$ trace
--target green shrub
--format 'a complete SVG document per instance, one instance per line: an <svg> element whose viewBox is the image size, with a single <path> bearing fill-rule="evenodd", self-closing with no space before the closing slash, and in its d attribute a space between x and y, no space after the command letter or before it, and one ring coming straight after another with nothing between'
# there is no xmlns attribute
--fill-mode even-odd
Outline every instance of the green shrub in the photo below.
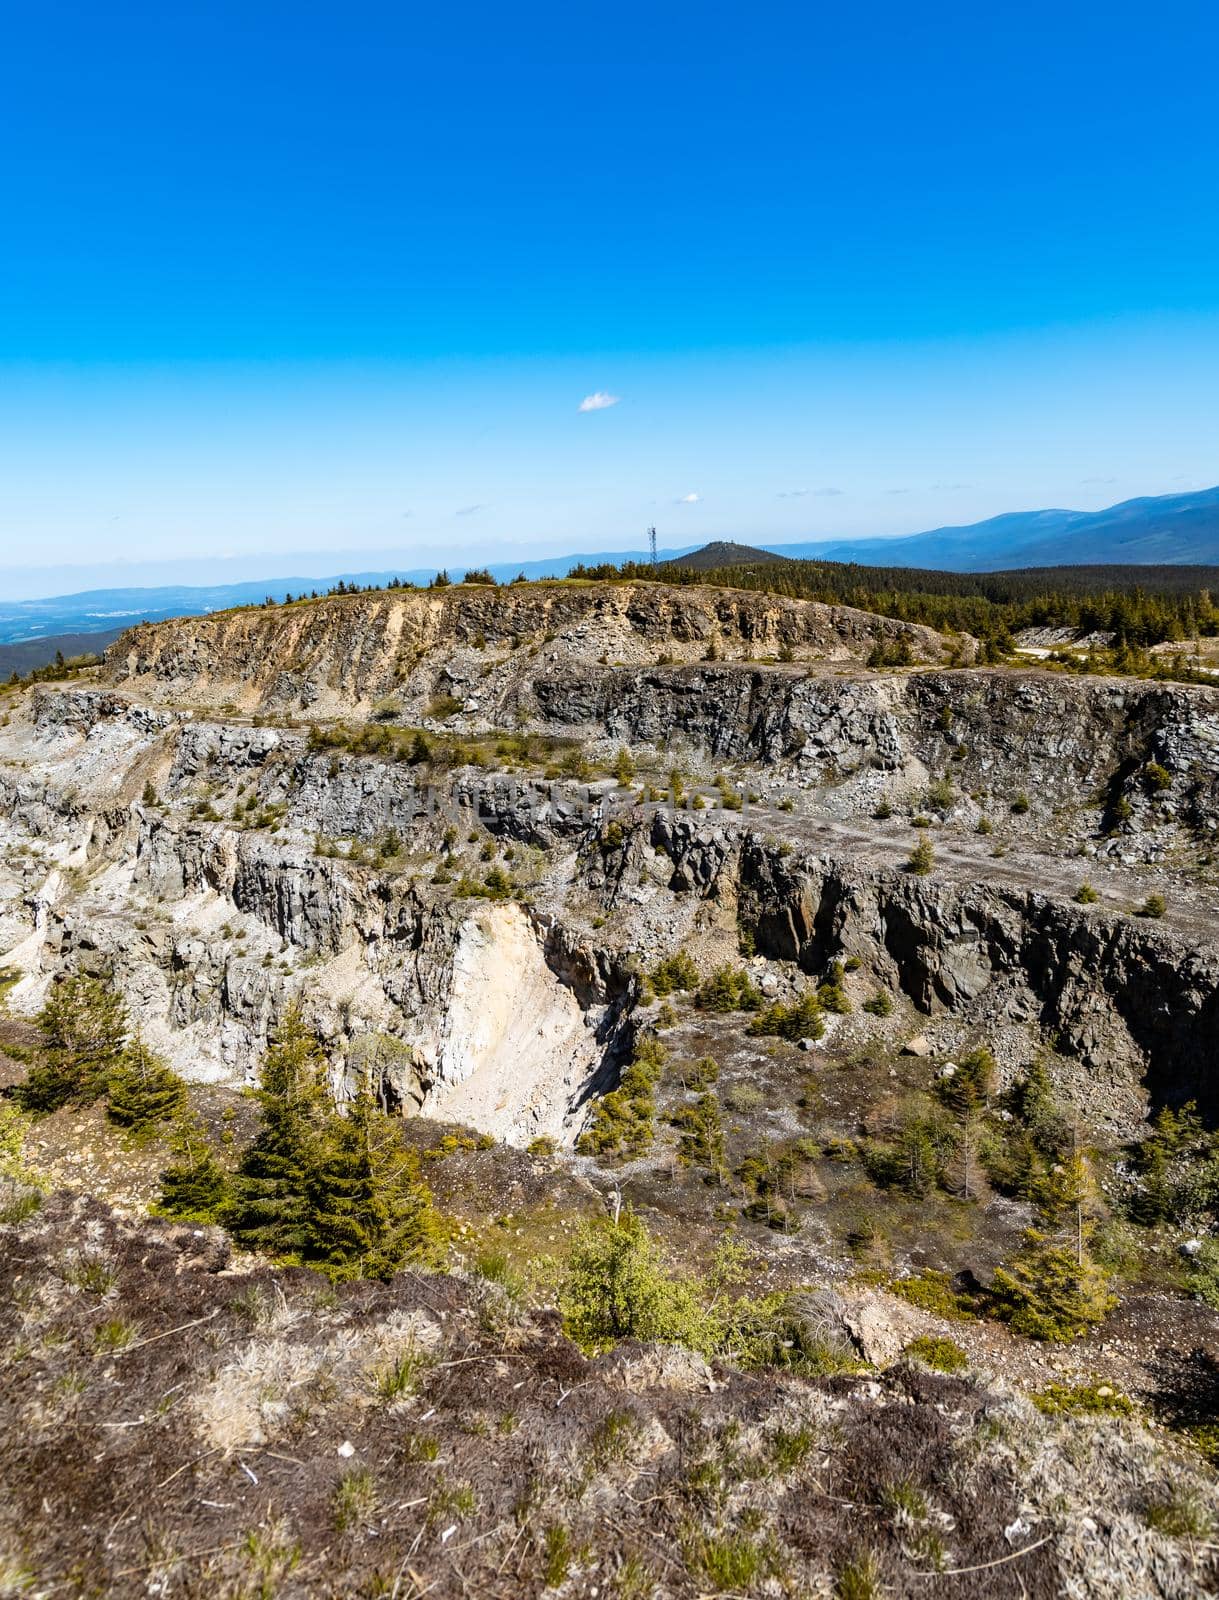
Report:
<svg viewBox="0 0 1219 1600"><path fill-rule="evenodd" d="M729 1087L724 1096L724 1103L729 1110L743 1114L748 1114L756 1111L764 1105L765 1097L761 1089L749 1082L739 1082Z"/></svg>
<svg viewBox="0 0 1219 1600"><path fill-rule="evenodd" d="M933 870L935 864L934 847L929 835L925 834L916 841L907 862L907 869L912 875L923 876L929 875Z"/></svg>
<svg viewBox="0 0 1219 1600"><path fill-rule="evenodd" d="M924 802L928 809L943 813L949 811L954 803L955 793L951 779L945 775L932 780L926 791Z"/></svg>
<svg viewBox="0 0 1219 1600"><path fill-rule="evenodd" d="M1074 897L1076 902L1084 905L1098 903L1099 895L1093 886L1085 880L1078 888Z"/></svg>
<svg viewBox="0 0 1219 1600"><path fill-rule="evenodd" d="M26 1159L27 1118L17 1106L0 1098L0 1224L13 1225L26 1219L40 1208L42 1197L42 1181L40 1175Z"/></svg>
<svg viewBox="0 0 1219 1600"><path fill-rule="evenodd" d="M870 998L863 1002L862 1010L877 1017L882 1018L889 1016L894 1009L892 1000L887 992L883 990L878 990Z"/></svg>
<svg viewBox="0 0 1219 1600"><path fill-rule="evenodd" d="M874 1553L868 1552L862 1556L849 1561L841 1568L835 1581L834 1592L835 1600L881 1600L885 1593L880 1566Z"/></svg>
<svg viewBox="0 0 1219 1600"><path fill-rule="evenodd" d="M718 1013L758 1010L762 1003L762 996L743 969L735 969L727 965L721 965L705 980L698 991L696 1003L700 1009Z"/></svg>
<svg viewBox="0 0 1219 1600"><path fill-rule="evenodd" d="M594 1106L589 1123L576 1142L577 1152L586 1155L638 1155L651 1144L654 1132L655 1106L654 1095L668 1052L658 1039L648 1037L637 1042L632 1060L622 1073L617 1087L603 1096Z"/></svg>
<svg viewBox="0 0 1219 1600"><path fill-rule="evenodd" d="M1117 1302L1102 1271L1086 1254L1055 1243L1037 1230L1029 1229L1023 1245L1008 1265L995 1270L992 1291L997 1311L1019 1333L1039 1341L1064 1342L1081 1335L1100 1323Z"/></svg>
<svg viewBox="0 0 1219 1600"><path fill-rule="evenodd" d="M955 1290L948 1274L932 1269L924 1269L917 1274L893 1280L887 1285L891 1291L915 1307L944 1318L958 1320L969 1318L976 1313L976 1307L971 1299Z"/></svg>
<svg viewBox="0 0 1219 1600"><path fill-rule="evenodd" d="M1048 1415L1097 1416L1113 1415L1130 1416L1135 1413L1135 1406L1128 1396L1106 1384L1096 1385L1081 1383L1069 1384L1053 1382L1031 1395L1033 1403L1039 1410Z"/></svg>
<svg viewBox="0 0 1219 1600"><path fill-rule="evenodd" d="M1147 918L1160 919L1164 917L1167 911L1167 902L1164 896L1158 893L1153 893L1147 896L1143 904L1138 910L1137 915Z"/></svg>
<svg viewBox="0 0 1219 1600"><path fill-rule="evenodd" d="M941 1336L925 1335L916 1338L905 1347L904 1354L938 1371L951 1374L962 1370L969 1364L966 1352L954 1341Z"/></svg>
<svg viewBox="0 0 1219 1600"><path fill-rule="evenodd" d="M809 991L791 1004L775 1003L768 1006L753 1020L748 1031L751 1035L780 1037L794 1042L804 1038L818 1039L823 1035L825 1028L822 1005L816 993Z"/></svg>
<svg viewBox="0 0 1219 1600"><path fill-rule="evenodd" d="M699 981L698 970L688 953L682 950L665 958L654 967L649 975L653 990L657 996L664 997L676 992L689 991L697 988Z"/></svg>
<svg viewBox="0 0 1219 1600"><path fill-rule="evenodd" d="M1146 1525L1170 1537L1193 1540L1207 1540L1215 1527L1215 1512L1212 1504L1194 1486L1172 1485L1158 1493L1146 1506L1143 1514Z"/></svg>
<svg viewBox="0 0 1219 1600"><path fill-rule="evenodd" d="M777 1554L770 1539L757 1539L748 1533L723 1530L713 1532L690 1529L682 1543L687 1568L704 1573L715 1594L749 1592L777 1566Z"/></svg>
<svg viewBox="0 0 1219 1600"><path fill-rule="evenodd" d="M1154 794L1168 789L1172 783L1172 775L1164 766L1152 760L1144 766L1141 773L1141 779L1147 791Z"/></svg>
<svg viewBox="0 0 1219 1600"><path fill-rule="evenodd" d="M565 1330L581 1348L593 1352L626 1338L682 1343L699 1350L708 1347L710 1326L691 1284L668 1274L659 1250L642 1222L628 1210L616 1222L599 1218L583 1226L573 1247L560 1300Z"/></svg>

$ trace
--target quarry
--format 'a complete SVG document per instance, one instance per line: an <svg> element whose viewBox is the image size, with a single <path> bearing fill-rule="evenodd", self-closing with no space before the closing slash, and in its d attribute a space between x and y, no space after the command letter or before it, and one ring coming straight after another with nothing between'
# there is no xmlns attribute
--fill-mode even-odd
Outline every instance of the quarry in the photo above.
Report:
<svg viewBox="0 0 1219 1600"><path fill-rule="evenodd" d="M429 1508L397 1580L370 1547L345 1553L364 1593L521 1593L523 1554L542 1593L550 1527L567 1528L566 1594L927 1594L929 1573L974 1568L971 1595L1189 1595L1214 1592L1216 1547L1205 1520L1147 1516L1176 1483L1212 1507L1216 1479L1188 1432L1212 1426L1219 1313L1192 1275L1215 1191L1182 1226L1141 1233L1123 1220L1148 1169L1133 1154L1168 1115L1219 1124L1219 688L986 663L976 640L839 606L727 588L637 581L378 591L136 626L109 648L100 667L7 690L0 705L0 954L11 1083L39 1048L35 1022L65 974L112 983L141 1039L183 1078L204 1122L239 1146L264 1057L291 1014L317 1042L340 1110L368 1089L423 1158L430 1188L455 1225L456 1277L407 1276L315 1305L305 1268L234 1262L219 1232L148 1222L164 1150L135 1145L112 1171L96 1108L34 1122L27 1154L52 1177L53 1199L5 1245L13 1293L88 1240L127 1268L116 1295L146 1331L218 1317L181 1347L213 1387L186 1451L208 1450L197 1495L230 1500L229 1457L259 1448L276 1496L243 1479L274 1585L259 1591L224 1527L196 1542L208 1555L93 1543L100 1593L314 1593L283 1552L306 1536L275 1531L272 1498L300 1509L332 1494L317 1451L395 1452L426 1407L315 1411L324 1444L230 1412L238 1381L223 1361L300 1362L302 1372L374 1369L384 1344L446 1371L442 1403L465 1418L520 1411L510 1470L546 1499L576 1445L595 1463L579 1508L523 1522L457 1434L437 1446L502 1537L450 1568L427 1565L434 1534L475 1518L466 1500L436 1510L434 1473L415 1458L398 1500ZM475 1267L493 1245L516 1272L553 1255L572 1228L627 1206L676 1259L707 1269L726 1226L749 1253L748 1293L821 1294L813 1320L843 1357L833 1377L761 1376L661 1341L583 1356L563 1340L545 1272L508 1329L502 1291ZM1064 1153L1087 1149L1114 1293L1111 1315L1061 1345L1033 1343L969 1309L1011 1257L1041 1203L1001 1175L997 1146L1032 1073L1054 1098ZM940 1478L859 1554L836 1502L917 1478L880 1460L913 1417L934 1436ZM716 1478L683 1509L680 1572L662 1519L612 1558L589 1532L646 1491L714 1458ZM817 1482L799 1506L789 1466L752 1477L728 1463L730 1424L750 1460L800 1429ZM176 1379L169 1344L139 1358L138 1416ZM993 1071L975 1121L952 1097L952 1081L981 1050ZM935 1374L902 1354L921 1338L959 1345L962 1375ZM1029 1402L1052 1387L1101 1395L1092 1423ZM967 1489L951 1462L986 1417L988 1442ZM911 1116L935 1148L934 1177L910 1179ZM757 1544L758 1563L720 1571L711 1538ZM601 1435L631 1395L621 1449ZM390 1507L382 1536L392 1541L417 1522ZM866 1555L876 1588L842 1587ZM125 1458L119 1500L145 1482ZM238 1291L266 1302L243 1326ZM91 1504L83 1478L63 1507Z"/></svg>

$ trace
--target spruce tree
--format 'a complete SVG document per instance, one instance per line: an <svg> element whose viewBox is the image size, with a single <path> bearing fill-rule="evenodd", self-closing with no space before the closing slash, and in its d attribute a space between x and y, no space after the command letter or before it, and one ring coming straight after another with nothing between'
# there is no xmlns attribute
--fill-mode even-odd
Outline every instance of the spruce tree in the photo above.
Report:
<svg viewBox="0 0 1219 1600"><path fill-rule="evenodd" d="M438 1264L443 1238L428 1188L419 1180L416 1156L403 1146L396 1120L379 1109L368 1086L363 1087L344 1116L333 1114L307 1190L308 1257L336 1276L388 1278L407 1264Z"/></svg>
<svg viewBox="0 0 1219 1600"><path fill-rule="evenodd" d="M161 1214L185 1221L211 1224L224 1221L231 1198L230 1176L217 1158L198 1117L182 1117L176 1127L173 1140L175 1159L161 1175L161 1193L155 1209Z"/></svg>
<svg viewBox="0 0 1219 1600"><path fill-rule="evenodd" d="M109 1072L107 1082L108 1115L116 1124L138 1131L146 1131L179 1115L185 1107L187 1094L184 1081L138 1036L127 1046Z"/></svg>
<svg viewBox="0 0 1219 1600"><path fill-rule="evenodd" d="M261 1086L255 1093L261 1109L261 1125L254 1141L242 1157L235 1185L229 1226L236 1239L246 1248L303 1258L314 1238L309 1220L307 1195L323 1152L332 1112L324 1079L326 1060L320 1045L295 1006L285 1016L264 1059Z"/></svg>
<svg viewBox="0 0 1219 1600"><path fill-rule="evenodd" d="M1086 1249L1101 1205L1087 1160L1077 1146L1050 1170L1037 1187L1035 1201L1043 1230L1028 1229L1021 1249L1007 1267L995 1270L993 1289L1014 1330L1034 1338L1061 1341L1080 1335L1102 1319L1116 1303L1107 1277Z"/></svg>
<svg viewBox="0 0 1219 1600"><path fill-rule="evenodd" d="M43 1035L43 1059L34 1065L15 1096L27 1111L49 1112L69 1103L94 1100L106 1090L107 1075L119 1060L128 1023L124 1002L111 983L79 973L56 982L37 1020Z"/></svg>
<svg viewBox="0 0 1219 1600"><path fill-rule="evenodd" d="M1102 1271L1085 1252L1079 1254L1071 1244L1057 1243L1038 1230L1029 1229L1020 1250L1007 1266L995 1270L992 1291L1014 1330L1034 1339L1056 1341L1073 1339L1101 1321L1117 1302Z"/></svg>

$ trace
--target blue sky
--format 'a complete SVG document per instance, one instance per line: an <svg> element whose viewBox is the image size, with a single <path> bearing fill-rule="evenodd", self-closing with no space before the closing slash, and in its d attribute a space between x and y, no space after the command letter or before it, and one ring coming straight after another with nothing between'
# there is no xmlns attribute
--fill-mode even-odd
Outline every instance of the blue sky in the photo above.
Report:
<svg viewBox="0 0 1219 1600"><path fill-rule="evenodd" d="M0 567L186 555L386 549L418 561L633 546L651 521L673 546L720 535L776 540L913 530L1042 504L1094 505L1219 481L1219 124L1213 101L1219 18L1204 4L834 6L281 4L44 4L8 10L0 72ZM578 410L595 393L618 403Z"/></svg>

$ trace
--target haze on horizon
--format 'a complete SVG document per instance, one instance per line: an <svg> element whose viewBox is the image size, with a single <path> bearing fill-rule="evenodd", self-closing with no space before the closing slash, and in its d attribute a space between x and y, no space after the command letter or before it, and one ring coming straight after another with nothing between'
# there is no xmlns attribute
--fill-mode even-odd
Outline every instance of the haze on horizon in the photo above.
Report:
<svg viewBox="0 0 1219 1600"><path fill-rule="evenodd" d="M162 560L378 552L409 565L637 547L652 522L672 549L723 536L767 543L905 533L1040 506L1094 507L1219 481L1219 140L1210 81L1219 23L1204 4L1032 6L1007 19L949 2L929 20L887 0L856 17L784 3L745 24L726 6L617 7L612 17L536 3L514 14L479 4L437 15L371 2L344 11L266 3L86 11L56 1L11 17L1 76L8 125L0 222L0 586L15 593L34 571Z"/></svg>

